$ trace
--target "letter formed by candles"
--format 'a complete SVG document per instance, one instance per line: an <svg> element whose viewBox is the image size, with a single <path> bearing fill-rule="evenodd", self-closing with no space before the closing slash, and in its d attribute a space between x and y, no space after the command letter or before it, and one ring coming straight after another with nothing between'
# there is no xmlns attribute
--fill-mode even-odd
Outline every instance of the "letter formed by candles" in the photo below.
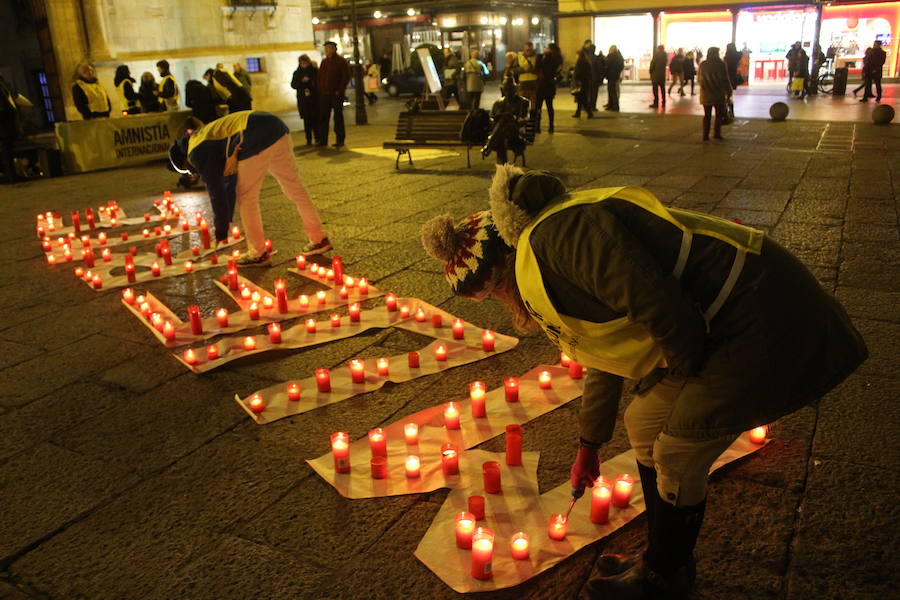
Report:
<svg viewBox="0 0 900 600"><path fill-rule="evenodd" d="M483 462L483 480L485 492L491 494L496 494L500 493L502 489L501 482L501 475L499 463L492 461Z"/></svg>
<svg viewBox="0 0 900 600"><path fill-rule="evenodd" d="M487 416L486 411L486 396L485 383L482 381L477 381L470 383L469 388L472 416L475 418L484 418Z"/></svg>
<svg viewBox="0 0 900 600"><path fill-rule="evenodd" d="M506 426L506 464L510 466L522 466L522 448L523 428L517 424L511 424Z"/></svg>
<svg viewBox="0 0 900 600"><path fill-rule="evenodd" d="M615 479L612 495L612 503L619 508L625 508L629 506L631 494L634 484L634 480L629 474L621 474Z"/></svg>
<svg viewBox="0 0 900 600"><path fill-rule="evenodd" d="M454 517L455 525L455 534L457 547L463 549L470 549L472 546L472 539L476 526L476 516L469 512L460 512Z"/></svg>
<svg viewBox="0 0 900 600"><path fill-rule="evenodd" d="M560 541L565 539L567 532L567 517L563 514L553 514L550 518L548 531L548 535L552 540Z"/></svg>
<svg viewBox="0 0 900 600"><path fill-rule="evenodd" d="M350 448L349 435L345 432L339 432L332 433L331 438L332 451L336 473L350 473Z"/></svg>
<svg viewBox="0 0 900 600"><path fill-rule="evenodd" d="M474 578L482 580L489 580L492 576L492 563L494 539L493 531L489 529L480 527L474 531L472 539L472 551L471 574Z"/></svg>

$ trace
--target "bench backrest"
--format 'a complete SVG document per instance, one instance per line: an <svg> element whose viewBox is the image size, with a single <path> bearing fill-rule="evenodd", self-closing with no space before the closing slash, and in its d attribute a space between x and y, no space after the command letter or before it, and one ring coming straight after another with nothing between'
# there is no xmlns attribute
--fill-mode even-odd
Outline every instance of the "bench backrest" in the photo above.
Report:
<svg viewBox="0 0 900 600"><path fill-rule="evenodd" d="M424 111L420 112L403 112L399 114L395 139L400 140L409 140L418 142L435 141L460 141L463 125L468 115L468 111Z"/></svg>

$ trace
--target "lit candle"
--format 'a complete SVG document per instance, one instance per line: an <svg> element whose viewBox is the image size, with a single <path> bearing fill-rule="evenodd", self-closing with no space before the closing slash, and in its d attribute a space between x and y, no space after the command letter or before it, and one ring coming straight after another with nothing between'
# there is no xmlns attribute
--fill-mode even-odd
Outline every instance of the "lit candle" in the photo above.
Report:
<svg viewBox="0 0 900 600"><path fill-rule="evenodd" d="M187 364L192 365L197 365L197 359L195 351L192 349L186 349L183 354L184 359Z"/></svg>
<svg viewBox="0 0 900 600"><path fill-rule="evenodd" d="M163 232L167 235L171 233L172 229L171 225L166 224L163 228Z"/></svg>
<svg viewBox="0 0 900 600"><path fill-rule="evenodd" d="M467 501L468 511L474 515L477 520L485 520L485 500L483 496L478 495L474 495L469 497Z"/></svg>
<svg viewBox="0 0 900 600"><path fill-rule="evenodd" d="M174 327L171 322L167 320L164 323L162 332L166 340L171 341L175 339L176 333Z"/></svg>
<svg viewBox="0 0 900 600"><path fill-rule="evenodd" d="M262 302L263 308L268 309L272 309L275 303L271 296L263 296L262 298Z"/></svg>
<svg viewBox="0 0 900 600"><path fill-rule="evenodd" d="M454 339L464 339L465 332L465 328L464 321L458 318L453 320L452 327L452 333Z"/></svg>
<svg viewBox="0 0 900 600"><path fill-rule="evenodd" d="M414 445L418 444L418 425L415 423L406 423L404 426L404 435L405 441L407 445Z"/></svg>
<svg viewBox="0 0 900 600"><path fill-rule="evenodd" d="M231 231L232 235L232 237L236 240L240 239L241 233L240 229L238 226L234 226Z"/></svg>
<svg viewBox="0 0 900 600"><path fill-rule="evenodd" d="M95 220L93 210L92 208L85 209L85 214L87 222L89 229L95 229Z"/></svg>
<svg viewBox="0 0 900 600"><path fill-rule="evenodd" d="M349 292L347 287L346 286L342 286L339 291L339 295L340 299L344 299L345 300L349 298Z"/></svg>
<svg viewBox="0 0 900 600"><path fill-rule="evenodd" d="M281 327L278 323L270 323L267 328L270 342L274 344L278 344L282 342L282 338Z"/></svg>
<svg viewBox="0 0 900 600"><path fill-rule="evenodd" d="M253 302L260 302L260 301L262 297L260 293L260 292L256 290L252 292L250 297Z"/></svg>
<svg viewBox="0 0 900 600"><path fill-rule="evenodd" d="M604 524L608 522L610 504L612 495L610 485L608 481L601 477L594 483L591 496L590 519L592 523L599 524Z"/></svg>
<svg viewBox="0 0 900 600"><path fill-rule="evenodd" d="M427 320L427 316L424 310L420 307L416 309L415 316L415 320L418 322L424 322Z"/></svg>
<svg viewBox="0 0 900 600"><path fill-rule="evenodd" d="M64 253L64 258L67 262L71 262L73 259L73 255L70 249L69 248L65 248Z"/></svg>
<svg viewBox="0 0 900 600"><path fill-rule="evenodd" d="M767 426L761 426L755 428L749 432L749 435L751 442L760 445L765 443L767 434Z"/></svg>
<svg viewBox="0 0 900 600"><path fill-rule="evenodd" d="M435 359L440 362L443 362L447 360L447 348L443 345L439 345L435 350Z"/></svg>
<svg viewBox="0 0 900 600"><path fill-rule="evenodd" d="M336 254L332 259L332 264L333 278L335 282L339 283L344 281L344 275L342 258Z"/></svg>
<svg viewBox="0 0 900 600"><path fill-rule="evenodd" d="M307 258L303 255L297 255L295 261L296 259L296 266L298 270L305 270L307 265Z"/></svg>
<svg viewBox="0 0 900 600"><path fill-rule="evenodd" d="M334 281L335 278L335 274L333 269L328 269L325 271L326 275L326 279L329 281ZM320 269L320 276L322 271Z"/></svg>
<svg viewBox="0 0 900 600"><path fill-rule="evenodd" d="M460 427L460 412L457 403L453 402L449 402L444 411L444 415L445 425L448 430L458 430Z"/></svg>
<svg viewBox="0 0 900 600"><path fill-rule="evenodd" d="M159 277L161 272L159 263L157 261L153 261L151 265L151 272L154 277Z"/></svg>
<svg viewBox="0 0 900 600"><path fill-rule="evenodd" d="M247 351L251 351L255 349L256 345L255 338L251 336L246 336L243 341L243 348Z"/></svg>
<svg viewBox="0 0 900 600"><path fill-rule="evenodd" d="M490 529L482 528L478 528L473 535L472 546L471 569L471 575L475 578L481 580L489 580L492 576L492 562L494 539L493 533Z"/></svg>
<svg viewBox="0 0 900 600"><path fill-rule="evenodd" d="M257 302L251 302L248 308L249 316L250 320L259 320L260 316L260 311L259 306Z"/></svg>
<svg viewBox="0 0 900 600"><path fill-rule="evenodd" d="M111 260L111 252L109 248L104 248L101 252L101 257L104 262L110 262Z"/></svg>
<svg viewBox="0 0 900 600"><path fill-rule="evenodd" d="M408 318L410 314L410 310L408 306L406 305L400 305L399 315L401 319L406 319Z"/></svg>
<svg viewBox="0 0 900 600"><path fill-rule="evenodd" d="M420 368L420 358L418 352L408 352L408 364L409 368Z"/></svg>
<svg viewBox="0 0 900 600"><path fill-rule="evenodd" d="M71 214L72 223L75 233L79 234L81 229L80 226L80 215L79 211L75 210Z"/></svg>
<svg viewBox="0 0 900 600"><path fill-rule="evenodd" d="M107 236L105 232L100 232L98 235L98 242L102 245L106 245L107 241Z"/></svg>
<svg viewBox="0 0 900 600"><path fill-rule="evenodd" d="M351 323L360 321L361 311L360 305L356 303L349 305L348 309L350 321Z"/></svg>
<svg viewBox="0 0 900 600"><path fill-rule="evenodd" d="M273 245L271 240L270 239L266 239L264 243L264 247L265 251L271 253L273 249Z"/></svg>
<svg viewBox="0 0 900 600"><path fill-rule="evenodd" d="M344 276L344 285L349 289L351 289L355 287L356 283L353 277L348 276Z"/></svg>
<svg viewBox="0 0 900 600"><path fill-rule="evenodd" d="M47 260L48 264L52 265L56 264L56 258L53 254L49 254L48 256L47 254Z"/></svg>
<svg viewBox="0 0 900 600"><path fill-rule="evenodd" d="M454 519L455 525L456 544L458 548L465 549L470 549L472 546L472 538L475 530L476 520L475 516L469 512L462 512L457 514Z"/></svg>
<svg viewBox="0 0 900 600"><path fill-rule="evenodd" d="M388 293L385 297L385 303L388 311L392 312L396 311L398 306L397 299L396 295L392 293Z"/></svg>
<svg viewBox="0 0 900 600"><path fill-rule="evenodd" d="M569 366L569 374L572 379L582 379L584 372L584 367L579 363L571 359Z"/></svg>
<svg viewBox="0 0 900 600"><path fill-rule="evenodd" d="M431 319L432 323L432 327L436 329L442 328L442 315L439 313L433 313Z"/></svg>
<svg viewBox="0 0 900 600"><path fill-rule="evenodd" d="M123 299L126 303L130 305L134 305L135 301L135 297L132 288L125 288L122 293Z"/></svg>
<svg viewBox="0 0 900 600"><path fill-rule="evenodd" d="M260 394L256 393L249 399L248 403L249 407L254 414L258 414L262 412L265 408L265 402Z"/></svg>
<svg viewBox="0 0 900 600"><path fill-rule="evenodd" d="M495 349L495 335L493 331L489 330L485 330L482 335L482 347L483 351L488 352L493 352Z"/></svg>
<svg viewBox="0 0 900 600"><path fill-rule="evenodd" d="M277 302L278 308L278 312L283 314L288 312L288 300L285 280L281 279L276 279L274 282Z"/></svg>
<svg viewBox="0 0 900 600"><path fill-rule="evenodd" d="M203 333L202 319L199 306L197 305L192 305L188 307L189 321L191 325L191 330L194 335L202 335Z"/></svg>
<svg viewBox="0 0 900 600"><path fill-rule="evenodd" d="M306 329L307 333L316 333L316 321L313 319L308 319L306 322Z"/></svg>
<svg viewBox="0 0 900 600"><path fill-rule="evenodd" d="M318 291L316 294L317 301L319 306L325 306L326 302L326 293L323 291Z"/></svg>
<svg viewBox="0 0 900 600"><path fill-rule="evenodd" d="M510 548L512 558L516 560L525 560L529 558L529 550L530 540L529 535L521 531L516 533L511 537Z"/></svg>
<svg viewBox="0 0 900 600"><path fill-rule="evenodd" d="M182 222L182 229L185 233L186 232L190 230L190 226L189 222L185 220L185 221Z"/></svg>
<svg viewBox="0 0 900 600"><path fill-rule="evenodd" d="M92 268L95 266L94 253L92 248L89 247L82 251L82 257L87 267Z"/></svg>
<svg viewBox="0 0 900 600"><path fill-rule="evenodd" d="M351 379L353 383L365 383L365 364L363 360L357 359L350 360L349 366L351 374Z"/></svg>
<svg viewBox="0 0 900 600"><path fill-rule="evenodd" d="M361 278L358 283L357 289L358 289L360 295L368 295L368 284L367 279Z"/></svg>
<svg viewBox="0 0 900 600"><path fill-rule="evenodd" d="M339 328L341 325L341 315L335 313L330 316L330 324L332 328Z"/></svg>
<svg viewBox="0 0 900 600"><path fill-rule="evenodd" d="M142 230L142 234L144 238L149 238L150 236L150 230L146 228Z"/></svg>
<svg viewBox="0 0 900 600"><path fill-rule="evenodd" d="M634 479L629 474L621 474L616 477L612 493L612 504L620 508L624 508L628 507L634 483Z"/></svg>
<svg viewBox="0 0 900 600"><path fill-rule="evenodd" d="M335 469L336 473L350 473L350 462L349 458L350 450L349 435L344 432L336 432L331 435L332 452L334 461Z"/></svg>
<svg viewBox="0 0 900 600"><path fill-rule="evenodd" d="M211 238L207 221L205 219L201 219L199 226L200 228L201 242L204 249L211 249Z"/></svg>
<svg viewBox="0 0 900 600"><path fill-rule="evenodd" d="M384 377L389 376L389 358L378 358L376 362L376 366L378 375Z"/></svg>
<svg viewBox="0 0 900 600"><path fill-rule="evenodd" d="M211 361L219 358L219 353L217 345L211 343L206 349L207 359Z"/></svg>
<svg viewBox="0 0 900 600"><path fill-rule="evenodd" d="M83 268L79 266L74 269L74 273L76 277L81 278L85 277L84 276L85 272L84 268Z"/></svg>
<svg viewBox="0 0 900 600"><path fill-rule="evenodd" d="M299 401L301 389L298 383L293 382L287 384L287 392L289 401Z"/></svg>
<svg viewBox="0 0 900 600"><path fill-rule="evenodd" d="M442 471L445 476L455 475L459 473L459 455L458 448L455 444L447 443L442 446L441 451Z"/></svg>
<svg viewBox="0 0 900 600"><path fill-rule="evenodd" d="M552 378L551 373L547 371L543 371L539 373L539 385L540 389L552 389L552 384L551 382Z"/></svg>
<svg viewBox="0 0 900 600"><path fill-rule="evenodd" d="M299 302L300 308L303 312L304 311L308 310L309 304L309 299L307 295L301 294L299 297Z"/></svg>
<svg viewBox="0 0 900 600"><path fill-rule="evenodd" d="M220 327L224 328L228 327L229 323L228 316L228 311L224 308L220 308L216 313L217 319Z"/></svg>
<svg viewBox="0 0 900 600"><path fill-rule="evenodd" d="M331 391L331 382L329 369L325 368L318 368L315 372L317 387L318 392L327 393Z"/></svg>
<svg viewBox="0 0 900 600"><path fill-rule="evenodd" d="M135 266L133 260L133 255L129 253L125 255L125 270L128 282L133 284L136 280L136 275Z"/></svg>
<svg viewBox="0 0 900 600"><path fill-rule="evenodd" d="M486 493L493 494L500 493L502 488L501 483L501 475L499 463L495 461L488 461L483 464L483 484Z"/></svg>
<svg viewBox="0 0 900 600"><path fill-rule="evenodd" d="M369 431L368 438L369 436L370 447L372 456L378 456L387 457L387 453L386 436L382 428L376 428Z"/></svg>
<svg viewBox="0 0 900 600"><path fill-rule="evenodd" d="M472 416L476 418L482 418L486 417L485 384L483 381L476 381L469 384L469 391L470 395Z"/></svg>
<svg viewBox="0 0 900 600"><path fill-rule="evenodd" d="M519 382L517 377L508 377L504 379L505 397L506 402L510 403L519 401Z"/></svg>
<svg viewBox="0 0 900 600"><path fill-rule="evenodd" d="M387 478L387 458L380 456L371 457L370 463L371 467L371 475L373 479L383 479Z"/></svg>
<svg viewBox="0 0 900 600"><path fill-rule="evenodd" d="M511 424L506 426L506 464L510 466L522 466L522 446L523 430L521 426L516 424Z"/></svg>
<svg viewBox="0 0 900 600"><path fill-rule="evenodd" d="M184 262L184 271L190 274L193 270L193 262L189 260L188 260Z"/></svg>
<svg viewBox="0 0 900 600"><path fill-rule="evenodd" d="M420 477L420 460L418 456L414 455L409 455L405 462L405 471L407 479L414 479Z"/></svg>
<svg viewBox="0 0 900 600"><path fill-rule="evenodd" d="M101 275L97 274L95 274L92 279L92 285L95 290L103 289L102 288L102 280Z"/></svg>
<svg viewBox="0 0 900 600"><path fill-rule="evenodd" d="M567 531L567 517L563 514L553 514L550 518L548 531L548 535L552 540L560 541L565 539Z"/></svg>
<svg viewBox="0 0 900 600"><path fill-rule="evenodd" d="M315 263L313 263L310 267L310 271L313 275L317 274L319 269L319 265Z"/></svg>

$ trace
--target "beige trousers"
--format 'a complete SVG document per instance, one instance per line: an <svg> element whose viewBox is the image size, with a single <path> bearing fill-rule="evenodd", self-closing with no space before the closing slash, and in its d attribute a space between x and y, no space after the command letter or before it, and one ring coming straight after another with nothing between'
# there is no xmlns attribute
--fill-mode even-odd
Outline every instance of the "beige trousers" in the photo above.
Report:
<svg viewBox="0 0 900 600"><path fill-rule="evenodd" d="M662 432L685 382L684 378L670 376L665 378L645 393L636 397L625 411L624 420L629 439L636 454L637 461L657 471L657 486L661 498L677 506L687 506L699 503L706 497L708 475L711 465L739 436L733 435L709 439L699 439L674 437Z"/></svg>
<svg viewBox="0 0 900 600"><path fill-rule="evenodd" d="M265 238L259 205L259 197L263 181L267 173L271 173L278 182L285 195L295 203L310 241L316 244L326 238L318 213L300 179L294 159L292 142L289 134L285 134L282 138L255 156L239 161L236 193L238 207L247 241L250 256L255 257L263 253L265 246Z"/></svg>

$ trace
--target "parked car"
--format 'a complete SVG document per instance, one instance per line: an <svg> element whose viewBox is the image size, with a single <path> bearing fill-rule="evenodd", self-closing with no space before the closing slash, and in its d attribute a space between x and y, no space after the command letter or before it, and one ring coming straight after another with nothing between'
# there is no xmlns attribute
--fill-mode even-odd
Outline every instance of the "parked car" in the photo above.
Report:
<svg viewBox="0 0 900 600"><path fill-rule="evenodd" d="M382 87L391 97L396 97L402 94L409 94L418 95L422 93L425 85L425 79L423 75L416 74L412 69L407 69L403 71L397 71L381 79Z"/></svg>

